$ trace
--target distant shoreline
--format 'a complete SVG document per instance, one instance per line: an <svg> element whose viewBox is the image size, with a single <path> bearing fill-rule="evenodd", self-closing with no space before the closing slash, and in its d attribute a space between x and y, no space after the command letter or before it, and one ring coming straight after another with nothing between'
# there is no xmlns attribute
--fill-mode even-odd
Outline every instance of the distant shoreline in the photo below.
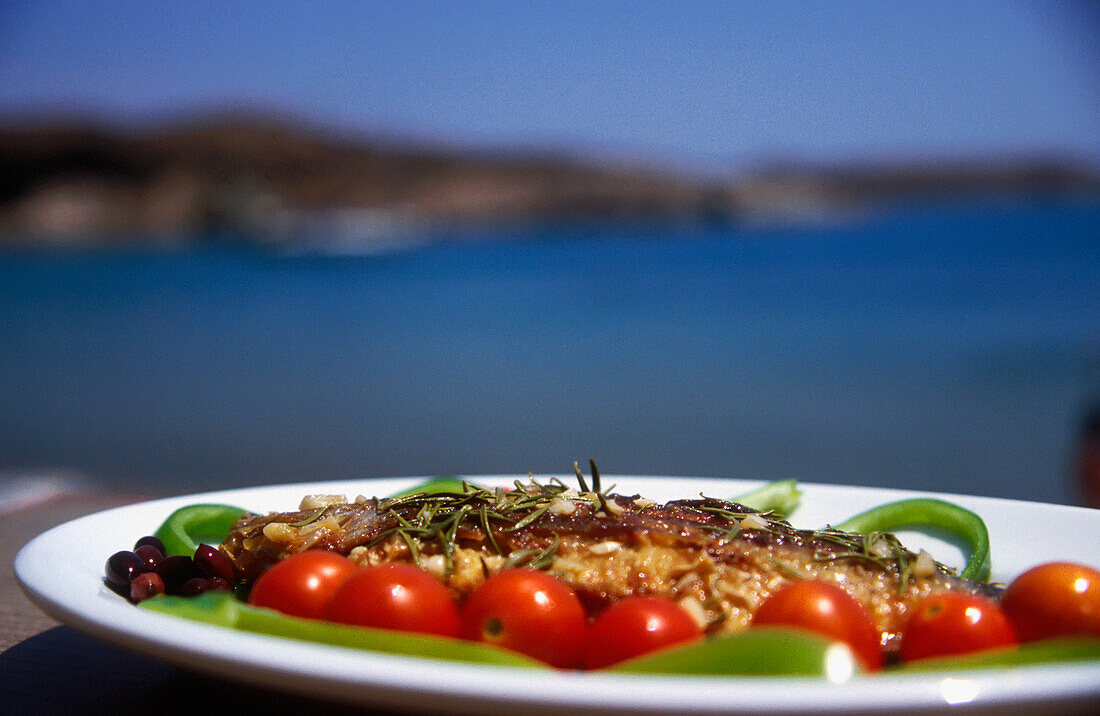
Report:
<svg viewBox="0 0 1100 716"><path fill-rule="evenodd" d="M638 221L695 225L815 223L893 203L948 197L1100 196L1100 174L1091 168L1055 158L964 158L919 164L828 166L792 164L773 165L733 178L697 177L636 162L600 162L544 153L450 151L356 139L269 116L214 115L134 130L84 122L47 121L0 124L0 246L184 245L197 235L226 234L268 246L306 248L330 253L383 251L427 234L490 227L569 223Z"/></svg>

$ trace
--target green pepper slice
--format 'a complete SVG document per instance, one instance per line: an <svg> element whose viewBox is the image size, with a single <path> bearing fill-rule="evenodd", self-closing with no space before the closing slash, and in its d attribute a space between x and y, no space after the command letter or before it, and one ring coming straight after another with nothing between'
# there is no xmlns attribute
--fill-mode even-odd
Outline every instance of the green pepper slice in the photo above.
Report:
<svg viewBox="0 0 1100 716"><path fill-rule="evenodd" d="M761 512L773 512L777 516L784 519L788 516L798 507L803 492L797 488L797 482L792 479L774 481L733 499L733 501Z"/></svg>
<svg viewBox="0 0 1100 716"><path fill-rule="evenodd" d="M1068 637L1024 643L1011 648L990 650L966 655L938 657L919 660L892 667L889 671L899 673L950 670L957 671L972 669L992 669L1043 664L1087 661L1100 659L1100 638L1084 637Z"/></svg>
<svg viewBox="0 0 1100 716"><path fill-rule="evenodd" d="M162 596L140 602L139 607L208 624L279 637L378 652L473 663L504 665L527 668L551 668L518 653L483 643L405 632L341 625L329 622L287 616L271 610L248 605L227 592L208 592L195 597Z"/></svg>
<svg viewBox="0 0 1100 716"><path fill-rule="evenodd" d="M191 598L162 596L139 603L140 608L212 625L285 638L377 652L427 658L535 669L551 668L521 654L487 644L417 634L342 625L282 615L271 610L249 606L226 592L210 592ZM711 637L685 646L669 648L609 667L611 673L764 677L803 677L825 678L837 684L859 674L858 664L846 647L817 635L792 629L756 627L728 637ZM887 673L946 672L1007 668L1040 664L1079 662L1100 659L1100 638L1067 638L1022 644L1017 647L967 655L928 659L888 668Z"/></svg>
<svg viewBox="0 0 1100 716"><path fill-rule="evenodd" d="M391 495L391 497L402 497L414 494L424 493L426 494L449 493L462 493L464 481L460 478L452 476L439 476L431 479L423 483Z"/></svg>
<svg viewBox="0 0 1100 716"><path fill-rule="evenodd" d="M970 557L960 576L969 580L988 581L991 572L990 543L987 527L978 515L953 503L931 498L913 498L885 504L858 514L837 525L836 529L863 534L874 532L889 532L908 527L932 527L947 531L963 539L970 548Z"/></svg>
<svg viewBox="0 0 1100 716"><path fill-rule="evenodd" d="M662 650L609 667L609 671L619 673L664 674L717 676L745 676L822 677L839 684L860 672L858 664L849 647L809 632L775 627L755 627L730 636L711 637L686 645Z"/></svg>
<svg viewBox="0 0 1100 716"><path fill-rule="evenodd" d="M343 625L282 615L274 611L247 605L226 592L210 592L191 598L161 596L141 602L138 607L208 624L279 637L391 654L536 669L549 669L547 665L515 652L488 644L426 635ZM722 675L731 676L824 676L839 682L856 672L855 662L847 648L815 635L791 630L761 628L728 637L709 638L691 645L664 650L611 667L611 671L622 673Z"/></svg>
<svg viewBox="0 0 1100 716"><path fill-rule="evenodd" d="M220 504L197 504L183 507L172 513L153 534L164 543L167 555L192 556L200 544L218 545L222 543L232 527L248 511L238 507Z"/></svg>

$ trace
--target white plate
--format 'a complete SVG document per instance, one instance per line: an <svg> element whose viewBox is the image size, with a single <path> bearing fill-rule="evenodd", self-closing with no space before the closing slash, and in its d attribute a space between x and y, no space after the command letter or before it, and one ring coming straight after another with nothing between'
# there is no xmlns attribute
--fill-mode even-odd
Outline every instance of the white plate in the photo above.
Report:
<svg viewBox="0 0 1100 716"><path fill-rule="evenodd" d="M234 631L135 608L105 587L102 578L106 557L151 532L177 507L200 502L223 502L260 512L293 510L304 494L386 495L420 482L421 478L297 484L207 493L136 504L87 516L54 528L28 543L15 559L15 574L28 597L47 614L81 632L182 667L264 686L366 704L457 712L498 712L503 708L522 709L525 714L585 710L664 713L829 713L923 711L967 704L969 709L1002 714L1006 707L1024 708L1027 712L1100 702L1100 663L1041 666L951 674L890 674L864 677L837 684L822 679L689 677L567 672L528 673L508 668L379 654ZM1100 510L987 498L935 495L948 499L982 514L991 531L994 581L1005 581L1029 566L1057 559L1096 561L1095 547L1100 544ZM905 497L930 495L894 490L803 484L802 505L791 519L796 526L810 528L838 522L866 508ZM603 483L624 494L638 493L660 500L706 496L732 497L762 484L756 481L606 476ZM942 561L960 566L961 552L952 544L918 533L901 533L908 547L924 547ZM487 485L511 485L516 476L477 476L469 479Z"/></svg>

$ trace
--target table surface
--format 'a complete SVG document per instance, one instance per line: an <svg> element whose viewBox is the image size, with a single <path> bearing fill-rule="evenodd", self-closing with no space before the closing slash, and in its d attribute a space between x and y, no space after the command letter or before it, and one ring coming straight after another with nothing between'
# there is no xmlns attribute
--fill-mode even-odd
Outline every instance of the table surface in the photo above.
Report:
<svg viewBox="0 0 1100 716"><path fill-rule="evenodd" d="M51 527L81 516L143 499L137 496L84 493L10 511L0 511L0 555L7 569L0 583L0 713L84 714L113 712L204 713L216 704L214 712L228 712L239 709L244 713L267 708L304 713L335 706L322 701L265 690L191 673L95 640L59 624L38 610L20 591L11 568L18 550L32 538ZM338 708L343 713L357 712L342 703ZM381 713L376 708L362 713Z"/></svg>

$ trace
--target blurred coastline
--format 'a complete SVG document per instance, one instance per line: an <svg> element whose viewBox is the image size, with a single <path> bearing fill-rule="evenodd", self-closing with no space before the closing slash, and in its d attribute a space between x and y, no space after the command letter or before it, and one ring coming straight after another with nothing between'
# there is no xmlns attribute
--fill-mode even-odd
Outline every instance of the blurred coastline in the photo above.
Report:
<svg viewBox="0 0 1100 716"><path fill-rule="evenodd" d="M632 161L519 149L492 151L420 145L331 130L273 114L211 113L133 127L67 118L10 119L0 122L0 247L170 247L222 238L290 252L379 254L433 237L461 235L486 228L520 229L555 223L633 223L685 227L796 225L836 222L913 201L1075 197L1100 198L1100 174L1095 167L1062 157L964 157L835 165L775 162L721 176L667 168L642 160Z"/></svg>

